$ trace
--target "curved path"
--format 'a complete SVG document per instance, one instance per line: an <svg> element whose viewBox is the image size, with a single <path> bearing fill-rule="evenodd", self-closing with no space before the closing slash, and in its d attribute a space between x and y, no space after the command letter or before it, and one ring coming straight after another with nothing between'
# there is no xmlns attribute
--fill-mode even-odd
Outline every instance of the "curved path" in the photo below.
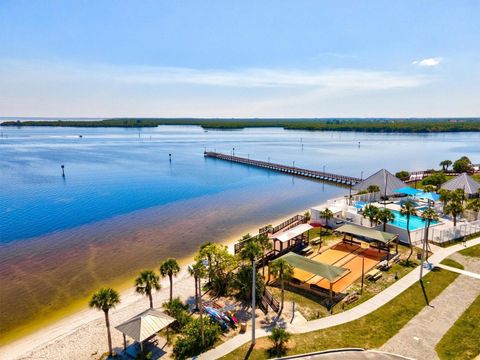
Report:
<svg viewBox="0 0 480 360"><path fill-rule="evenodd" d="M292 333L304 333L323 329L346 323L362 317L374 311L387 303L412 285L418 280L420 268L419 266L395 283L372 298L345 312L314 320L298 324L287 325L288 331ZM231 352L251 340L251 334L249 330L244 334L240 334L229 340L223 343L217 347L202 354L197 358L202 359L217 359ZM441 248L436 246L431 246L434 253L428 260L434 265L437 265L445 258L452 254L465 248L480 244L480 237L467 241L465 245L459 244L445 248ZM267 336L268 332L264 329L258 329L256 332L256 338ZM425 269L423 275L430 271Z"/></svg>

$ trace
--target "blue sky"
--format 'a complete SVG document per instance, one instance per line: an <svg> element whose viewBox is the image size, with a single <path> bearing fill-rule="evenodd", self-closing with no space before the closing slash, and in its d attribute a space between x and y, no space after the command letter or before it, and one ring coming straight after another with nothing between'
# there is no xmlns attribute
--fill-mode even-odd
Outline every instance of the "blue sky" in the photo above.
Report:
<svg viewBox="0 0 480 360"><path fill-rule="evenodd" d="M227 1L42 1L0 0L0 116L88 116L92 117L131 116L257 117L480 116L480 1L445 1Z"/></svg>

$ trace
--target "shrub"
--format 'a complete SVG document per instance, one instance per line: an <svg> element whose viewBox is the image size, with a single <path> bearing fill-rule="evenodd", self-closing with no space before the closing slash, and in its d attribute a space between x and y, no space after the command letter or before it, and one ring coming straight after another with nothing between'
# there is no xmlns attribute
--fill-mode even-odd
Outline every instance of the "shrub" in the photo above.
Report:
<svg viewBox="0 0 480 360"><path fill-rule="evenodd" d="M407 171L403 170L396 173L395 176L401 180L404 181L408 180L410 177L410 173Z"/></svg>
<svg viewBox="0 0 480 360"><path fill-rule="evenodd" d="M220 327L209 318L204 316L204 344L202 345L201 325L200 318L192 319L183 329L173 348L173 352L175 359L183 360L195 356L208 349L218 340L221 332Z"/></svg>
<svg viewBox="0 0 480 360"><path fill-rule="evenodd" d="M166 313L178 321L171 326L175 331L179 331L191 321L190 313L189 315L188 310L188 305L184 304L178 297L172 300L172 302L166 301L162 306L166 311Z"/></svg>
<svg viewBox="0 0 480 360"><path fill-rule="evenodd" d="M438 187L442 184L447 181L447 179L444 173L438 172L437 172L423 179L422 182L423 185L432 185Z"/></svg>

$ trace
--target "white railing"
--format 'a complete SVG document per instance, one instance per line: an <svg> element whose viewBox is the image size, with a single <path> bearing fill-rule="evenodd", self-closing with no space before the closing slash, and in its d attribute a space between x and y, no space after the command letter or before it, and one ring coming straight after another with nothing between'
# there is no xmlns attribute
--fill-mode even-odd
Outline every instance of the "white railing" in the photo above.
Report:
<svg viewBox="0 0 480 360"><path fill-rule="evenodd" d="M435 243L442 244L468 236L475 234L480 234L480 220L469 222L457 223L457 226L453 226L446 228L438 228L432 227L429 231L429 239Z"/></svg>

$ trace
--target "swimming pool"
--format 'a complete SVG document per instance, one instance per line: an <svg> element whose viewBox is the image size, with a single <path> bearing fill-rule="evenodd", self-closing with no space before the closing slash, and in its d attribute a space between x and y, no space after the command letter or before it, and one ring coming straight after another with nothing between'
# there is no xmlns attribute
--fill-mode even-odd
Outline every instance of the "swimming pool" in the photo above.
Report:
<svg viewBox="0 0 480 360"><path fill-rule="evenodd" d="M389 224L406 230L407 228L407 221L406 216L400 214L400 212L396 210L392 210L393 214L394 212L395 217L394 221L390 222L389 223ZM410 216L409 230L414 231L425 227L425 223L421 217L417 216ZM434 225L438 223L438 221L432 221L430 225Z"/></svg>

